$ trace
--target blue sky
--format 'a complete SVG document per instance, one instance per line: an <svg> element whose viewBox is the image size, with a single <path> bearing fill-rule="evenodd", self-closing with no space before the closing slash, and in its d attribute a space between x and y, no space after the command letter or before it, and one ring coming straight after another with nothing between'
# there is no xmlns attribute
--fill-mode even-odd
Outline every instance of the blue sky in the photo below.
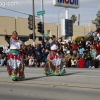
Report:
<svg viewBox="0 0 100 100"><path fill-rule="evenodd" d="M97 12L100 10L100 0L80 0L80 7L77 9L75 9L69 8L69 19L73 13L74 14L75 14L77 17L79 13L80 15L80 25L87 25L92 23L92 19L93 21L96 17ZM44 19L45 23L58 23L58 13L61 8L62 10L60 12L60 19L66 18L65 17L65 8L62 9L61 7L55 7L53 4L53 0L44 0L44 8L45 12ZM11 9L20 11L25 12L32 14L32 0L0 0L0 4L2 4L4 1L7 5L8 2L14 2L12 3L18 2L18 5L12 6L6 5L3 7L9 8ZM26 15L10 11L6 10L4 10L0 8L0 16L5 16L20 17L28 18L28 15ZM40 11L41 9L41 0L34 0L35 2L35 13L36 15L37 11ZM1 5L0 5L1 7L3 6ZM74 23L77 24L77 23L78 22Z"/></svg>

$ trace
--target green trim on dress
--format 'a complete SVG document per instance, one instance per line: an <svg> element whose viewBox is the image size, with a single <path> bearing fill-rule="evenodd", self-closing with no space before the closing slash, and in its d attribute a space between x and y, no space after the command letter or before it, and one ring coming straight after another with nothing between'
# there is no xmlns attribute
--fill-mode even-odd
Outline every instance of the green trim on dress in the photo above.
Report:
<svg viewBox="0 0 100 100"><path fill-rule="evenodd" d="M21 51L12 49L8 52L11 53L20 54L20 52Z"/></svg>

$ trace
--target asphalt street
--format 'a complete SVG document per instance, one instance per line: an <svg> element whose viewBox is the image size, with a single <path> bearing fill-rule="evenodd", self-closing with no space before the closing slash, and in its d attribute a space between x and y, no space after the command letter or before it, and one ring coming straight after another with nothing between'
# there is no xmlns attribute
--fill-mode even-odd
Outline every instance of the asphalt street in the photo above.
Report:
<svg viewBox="0 0 100 100"><path fill-rule="evenodd" d="M63 76L48 76L48 77L44 75L44 73L43 68L25 68L25 76L26 76L25 80L21 81L14 82L10 79L8 77L8 73L7 75L6 68L4 67L0 67L0 100L100 100L100 69L84 69L70 68L66 68L67 74Z"/></svg>

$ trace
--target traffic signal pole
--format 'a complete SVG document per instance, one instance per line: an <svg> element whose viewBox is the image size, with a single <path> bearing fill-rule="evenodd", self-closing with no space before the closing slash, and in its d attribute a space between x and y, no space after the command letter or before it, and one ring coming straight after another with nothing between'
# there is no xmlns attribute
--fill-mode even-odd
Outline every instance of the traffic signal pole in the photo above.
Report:
<svg viewBox="0 0 100 100"><path fill-rule="evenodd" d="M44 43L44 15L41 15L42 28L43 41ZM41 11L45 10L44 9L43 2L43 0L41 0Z"/></svg>
<svg viewBox="0 0 100 100"><path fill-rule="evenodd" d="M33 15L25 12L20 11L7 8L3 7L0 6L1 9L5 9L6 10L15 12L27 15ZM40 18L39 16L35 16L35 17ZM32 7L32 9L33 9L33 8Z"/></svg>
<svg viewBox="0 0 100 100"><path fill-rule="evenodd" d="M32 0L32 4L33 16L33 42L35 42L35 9L34 4L34 0Z"/></svg>

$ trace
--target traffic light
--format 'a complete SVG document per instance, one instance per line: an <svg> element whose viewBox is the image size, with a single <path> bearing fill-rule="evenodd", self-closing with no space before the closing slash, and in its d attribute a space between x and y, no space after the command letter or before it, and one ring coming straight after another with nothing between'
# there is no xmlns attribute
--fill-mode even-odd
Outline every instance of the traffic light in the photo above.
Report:
<svg viewBox="0 0 100 100"><path fill-rule="evenodd" d="M33 30L33 16L31 15L29 15L28 20L28 28L31 30Z"/></svg>
<svg viewBox="0 0 100 100"><path fill-rule="evenodd" d="M42 33L42 22L39 22L38 25L38 32L41 33Z"/></svg>
<svg viewBox="0 0 100 100"><path fill-rule="evenodd" d="M29 34L29 39L33 39L33 34Z"/></svg>
<svg viewBox="0 0 100 100"><path fill-rule="evenodd" d="M40 42L41 41L44 39L41 37L38 38Z"/></svg>
<svg viewBox="0 0 100 100"><path fill-rule="evenodd" d="M33 34L29 34L29 39L33 39ZM35 38L36 40L36 35Z"/></svg>
<svg viewBox="0 0 100 100"><path fill-rule="evenodd" d="M36 25L38 25L38 32L42 34L44 33L44 26L43 22L40 22Z"/></svg>

